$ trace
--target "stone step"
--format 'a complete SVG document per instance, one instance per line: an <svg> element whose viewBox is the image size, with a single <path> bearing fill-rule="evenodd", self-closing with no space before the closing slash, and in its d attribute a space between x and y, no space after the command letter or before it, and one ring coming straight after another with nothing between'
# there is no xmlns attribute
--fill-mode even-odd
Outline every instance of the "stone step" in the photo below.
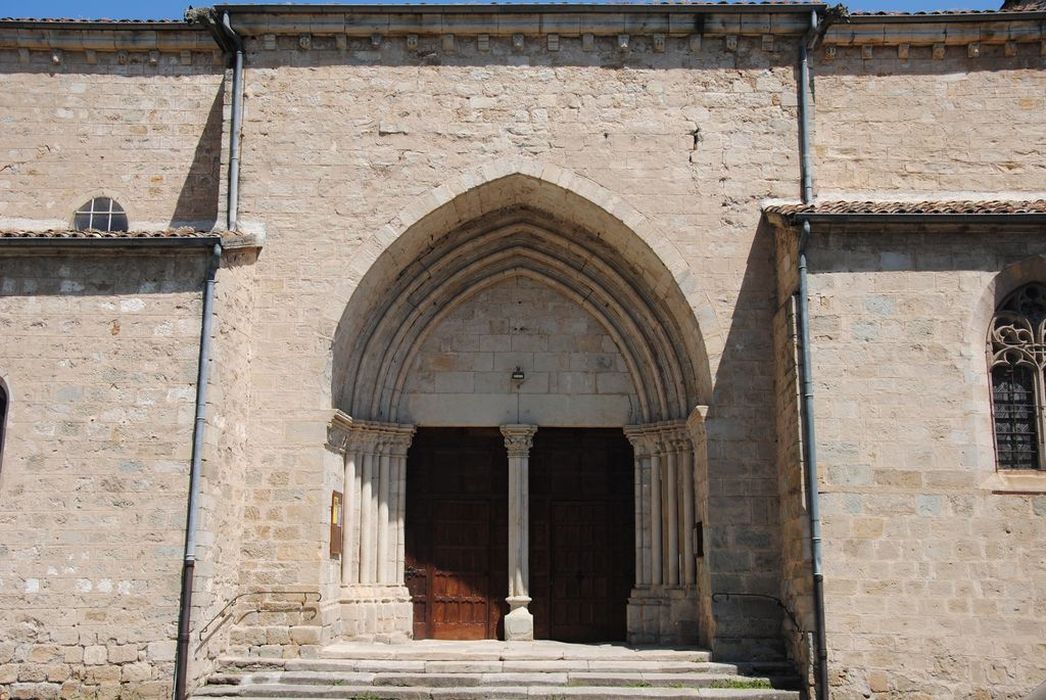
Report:
<svg viewBox="0 0 1046 700"><path fill-rule="evenodd" d="M376 688L368 685L325 685L305 686L289 684L269 684L262 686L206 686L195 693L194 698L213 698L228 697L243 700L256 700L282 698L289 700L319 698L346 700L510 700L583 698L587 700L624 700L632 698L655 698L663 700L682 700L690 698L705 698L721 700L798 700L799 694L795 691L748 688L715 688L548 686L521 686Z"/></svg>
<svg viewBox="0 0 1046 700"><path fill-rule="evenodd" d="M253 686L269 684L294 685L360 685L410 687L538 686L555 685L616 687L720 687L734 683L762 684L762 679L747 679L732 673L699 672L695 673L591 672L556 673L436 673L414 674L307 671L255 672L245 674L214 674L209 679L209 684L225 686L234 685ZM776 687L788 679L771 678L770 682Z"/></svg>
<svg viewBox="0 0 1046 700"><path fill-rule="evenodd" d="M710 652L703 649L636 648L613 644L591 645L570 644L544 640L522 643L493 641L456 643L443 641L422 640L404 644L377 644L362 642L341 642L324 647L321 653L322 658L448 661L510 661L584 660L619 661L634 660L699 662L710 660Z"/></svg>
<svg viewBox="0 0 1046 700"><path fill-rule="evenodd" d="M710 661L708 652L700 649L630 648L619 645L577 645L542 641L524 644L499 642L418 642L398 644L341 643L325 648L318 657L298 658L225 657L219 660L216 672L194 698L326 698L366 700L483 700L597 698L621 700L628 698L731 698L757 700L798 700L799 693L785 688L796 687L793 671L787 663L769 662L722 663Z"/></svg>
<svg viewBox="0 0 1046 700"><path fill-rule="evenodd" d="M385 659L337 659L315 658L277 659L253 657L227 657L220 660L219 667L223 672L238 673L276 671L305 671L351 673L376 673L389 672L412 673L443 673L598 672L602 671L644 673L736 673L768 675L782 675L790 673L791 669L786 663L769 662L763 663L726 663L705 661L693 662L648 660L609 661L601 659L582 660L516 661L489 660L485 661L441 661Z"/></svg>

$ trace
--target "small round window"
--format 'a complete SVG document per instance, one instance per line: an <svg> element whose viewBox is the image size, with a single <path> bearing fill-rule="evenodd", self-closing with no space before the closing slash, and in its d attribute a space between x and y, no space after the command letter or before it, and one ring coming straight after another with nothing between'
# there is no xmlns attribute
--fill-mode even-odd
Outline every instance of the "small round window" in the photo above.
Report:
<svg viewBox="0 0 1046 700"><path fill-rule="evenodd" d="M86 203L75 212L74 226L77 231L94 230L111 232L112 231L128 231L128 218L122 207L114 199L107 197L97 197Z"/></svg>

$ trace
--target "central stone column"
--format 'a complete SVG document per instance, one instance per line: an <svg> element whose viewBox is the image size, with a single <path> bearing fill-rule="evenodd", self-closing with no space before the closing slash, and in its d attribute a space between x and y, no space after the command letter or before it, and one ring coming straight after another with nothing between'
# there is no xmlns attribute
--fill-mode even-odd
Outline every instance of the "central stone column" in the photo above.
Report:
<svg viewBox="0 0 1046 700"><path fill-rule="evenodd" d="M534 638L533 616L527 608L531 600L529 593L529 454L537 427L532 425L506 425L499 428L503 434L508 455L509 483L508 489L509 517L508 526L509 548L509 594L506 600L510 609L504 621L505 641L528 641Z"/></svg>

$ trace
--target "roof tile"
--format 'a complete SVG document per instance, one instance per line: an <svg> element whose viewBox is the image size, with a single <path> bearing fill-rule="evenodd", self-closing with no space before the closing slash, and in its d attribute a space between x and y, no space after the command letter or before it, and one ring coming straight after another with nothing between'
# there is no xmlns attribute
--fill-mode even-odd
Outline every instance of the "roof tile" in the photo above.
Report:
<svg viewBox="0 0 1046 700"><path fill-rule="evenodd" d="M917 215L930 214L953 215L1018 214L1046 214L1046 199L1032 200L943 201L939 200L915 201L827 201L810 204L775 204L764 207L764 213L790 217L802 214L834 214L899 215Z"/></svg>
<svg viewBox="0 0 1046 700"><path fill-rule="evenodd" d="M222 237L220 233L209 231L201 231L188 228L177 228L160 231L144 231L112 232L93 230L80 231L72 230L50 230L42 231L20 230L0 230L0 239L74 239L79 240L102 239L158 239L162 238L171 239L182 238L193 239Z"/></svg>

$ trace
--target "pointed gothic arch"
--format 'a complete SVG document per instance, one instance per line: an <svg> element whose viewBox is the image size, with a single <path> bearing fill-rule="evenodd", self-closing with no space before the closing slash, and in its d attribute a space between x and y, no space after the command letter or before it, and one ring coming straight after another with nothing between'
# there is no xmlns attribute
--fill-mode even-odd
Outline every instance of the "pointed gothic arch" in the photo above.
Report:
<svg viewBox="0 0 1046 700"><path fill-rule="evenodd" d="M693 275L669 239L623 201L589 180L558 170L522 161L483 169L451 181L415 201L364 246L354 260L349 278L358 282L336 331L333 346L332 396L335 407L357 418L394 422L406 418L399 403L407 365L436 322L493 280L515 275L537 278L583 306L614 339L626 360L641 404L636 423L687 418L694 406L707 404L711 394L709 336L717 355L721 339L709 301L697 290Z"/></svg>
<svg viewBox="0 0 1046 700"><path fill-rule="evenodd" d="M332 345L332 400L336 410L327 445L345 457L345 520L342 583L346 591L343 622L346 635L405 631L410 625L412 602L405 585L405 532L407 455L417 422L426 427L481 426L534 430L544 427L621 427L634 448L635 498L635 586L628 600L628 638L635 643L693 643L710 635L708 566L698 556L697 525L707 517L707 454L704 415L712 393L709 344L717 358L723 343L709 302L673 242L619 198L585 178L527 161L509 161L461 175L415 201L356 251L345 277L355 287L338 325ZM562 392L514 422L482 403L478 423L472 395L441 394L439 412L413 416L406 388L419 356L432 350L426 343L450 316L501 283L523 281L534 284L600 328L599 339L613 346L632 387L627 417L598 402L558 414L551 404L576 398ZM526 554L511 546L510 568L519 580L506 600L527 630ZM509 464L509 501L526 512L526 466ZM376 621L371 586L383 586L392 616ZM510 517L518 541L526 531L526 518ZM505 390L496 399L521 396Z"/></svg>

